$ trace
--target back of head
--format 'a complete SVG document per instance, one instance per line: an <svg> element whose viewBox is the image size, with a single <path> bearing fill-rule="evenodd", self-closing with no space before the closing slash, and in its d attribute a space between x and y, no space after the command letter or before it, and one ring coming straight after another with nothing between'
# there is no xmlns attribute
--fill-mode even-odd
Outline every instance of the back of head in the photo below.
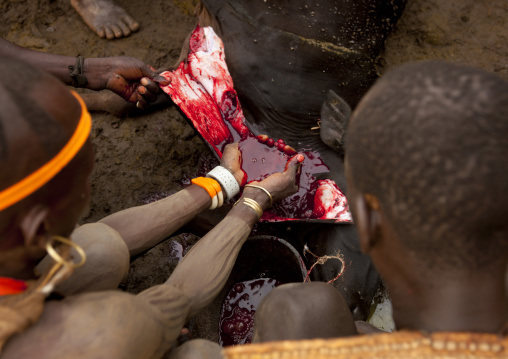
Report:
<svg viewBox="0 0 508 359"><path fill-rule="evenodd" d="M0 59L0 66L0 117L0 192L16 183L42 166L57 154L70 138L79 118L80 107L66 87L53 77L21 62L8 59ZM9 214L17 209L12 206L0 212L0 232L8 223L11 217ZM44 187L28 198L43 195ZM77 114L72 113L69 108L73 109Z"/></svg>
<svg viewBox="0 0 508 359"><path fill-rule="evenodd" d="M19 176L25 175L38 168L61 149L68 137L61 124L57 122L37 100L37 91L52 90L43 84L49 76L34 68L17 61L7 60L1 60L0 65L0 103L2 107L0 114L0 164L2 169L9 168L9 171L2 171L0 179L0 190L8 186L20 179ZM27 139L31 137L35 137L35 142ZM20 168L22 175L14 169Z"/></svg>
<svg viewBox="0 0 508 359"><path fill-rule="evenodd" d="M346 154L351 175L356 187L363 193L370 193L378 198L382 209L393 226L400 240L428 266L441 269L474 270L508 259L508 222L505 217L508 212L508 82L486 71L442 62L427 62L406 65L386 74L369 92L357 108L349 125L346 144Z"/></svg>

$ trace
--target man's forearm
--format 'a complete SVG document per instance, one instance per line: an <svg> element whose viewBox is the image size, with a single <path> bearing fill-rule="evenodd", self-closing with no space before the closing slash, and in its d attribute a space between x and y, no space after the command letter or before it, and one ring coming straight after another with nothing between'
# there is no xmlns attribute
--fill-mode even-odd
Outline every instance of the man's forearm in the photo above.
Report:
<svg viewBox="0 0 508 359"><path fill-rule="evenodd" d="M76 63L76 57L65 56L50 54L34 50L30 50L14 44L4 39L0 38L0 56L18 59L43 70L53 75L66 84L70 85L72 81L70 74L69 66L74 66Z"/></svg>
<svg viewBox="0 0 508 359"><path fill-rule="evenodd" d="M257 215L252 209L242 205L238 205L232 209L226 217L212 230L199 241L185 256L164 284L152 287L140 293L137 298L148 303L153 309L155 314L163 324L166 331L166 336L168 341L176 340L184 323L211 302L223 287L232 269L242 245L247 238L254 224L258 220Z"/></svg>
<svg viewBox="0 0 508 359"><path fill-rule="evenodd" d="M154 246L172 234L189 221L208 208L212 202L206 191L196 185L192 185L187 188L178 192L171 196L159 201L145 205L131 208L115 213L99 221L106 224L118 231L128 246L131 256L135 255Z"/></svg>
<svg viewBox="0 0 508 359"><path fill-rule="evenodd" d="M210 303L223 287L233 267L240 249L247 238L258 219L255 211L247 206L240 204L233 208L225 218L212 230L206 235L190 250L179 264L165 284L170 288L177 287L184 293L186 297L191 299L191 303L189 316L193 315ZM263 193L259 191L259 196L255 199L263 208L267 208L267 197L263 198Z"/></svg>
<svg viewBox="0 0 508 359"><path fill-rule="evenodd" d="M4 39L0 38L0 57L7 57L23 61L35 67L43 70L51 74L67 85L72 85L73 79L71 75L70 65L76 67L77 63L77 57L52 54L28 49L22 47L12 43ZM106 81L108 72L112 68L111 58L88 58L83 62L82 75L86 77L88 82L84 87L94 90L101 90L107 87Z"/></svg>

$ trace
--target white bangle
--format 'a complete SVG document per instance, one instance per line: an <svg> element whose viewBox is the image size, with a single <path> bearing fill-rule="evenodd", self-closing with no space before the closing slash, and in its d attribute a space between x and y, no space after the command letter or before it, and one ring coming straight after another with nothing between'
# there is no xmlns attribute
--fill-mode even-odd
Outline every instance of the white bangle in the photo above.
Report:
<svg viewBox="0 0 508 359"><path fill-rule="evenodd" d="M222 188L225 193L226 197L225 199L230 199L237 195L240 191L240 187L237 181L230 171L225 168L221 166L217 166L209 172L206 176L213 178L218 181Z"/></svg>
<svg viewBox="0 0 508 359"><path fill-rule="evenodd" d="M217 208L218 206L218 199L217 195L212 198L212 203L209 208L209 210L212 210Z"/></svg>
<svg viewBox="0 0 508 359"><path fill-rule="evenodd" d="M221 189L221 191L217 193L218 203L217 207L221 207L223 205L224 201L223 191Z"/></svg>

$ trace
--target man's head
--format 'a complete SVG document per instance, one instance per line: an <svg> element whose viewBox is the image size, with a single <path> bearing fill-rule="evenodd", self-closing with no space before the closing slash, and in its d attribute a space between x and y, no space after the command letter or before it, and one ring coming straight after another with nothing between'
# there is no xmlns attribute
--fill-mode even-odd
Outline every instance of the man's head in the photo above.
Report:
<svg viewBox="0 0 508 359"><path fill-rule="evenodd" d="M407 65L386 74L369 92L356 109L349 126L346 142L347 172L349 179L348 196L361 237L375 238L382 231L376 232L374 222L384 221L409 256L423 268L453 275L459 271L474 272L494 266L499 268L508 259L508 165L508 82L486 71L440 62L428 62ZM381 273L382 260L374 261ZM370 246L364 241L363 248L369 250ZM369 218L360 212L375 214Z"/></svg>
<svg viewBox="0 0 508 359"><path fill-rule="evenodd" d="M55 158L68 143L75 132L82 113L81 105L65 86L51 76L19 62L2 59L0 63L0 142L0 193L5 190L11 188L42 168ZM43 253L44 244L48 237L53 234L68 236L74 227L88 200L88 178L93 162L93 152L88 139L70 161L47 182L39 188L0 211L0 275L13 275L18 271L24 270ZM8 262L7 267L1 265Z"/></svg>

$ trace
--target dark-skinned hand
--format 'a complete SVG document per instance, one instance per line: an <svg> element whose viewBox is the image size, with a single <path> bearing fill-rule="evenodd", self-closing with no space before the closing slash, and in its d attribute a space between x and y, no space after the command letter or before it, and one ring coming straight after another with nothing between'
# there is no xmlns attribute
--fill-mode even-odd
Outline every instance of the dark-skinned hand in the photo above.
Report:
<svg viewBox="0 0 508 359"><path fill-rule="evenodd" d="M297 154L288 160L284 172L280 173L275 173L260 182L254 181L250 183L264 188L271 194L274 202L276 202L289 196L297 192L298 190L298 176L304 157L302 154ZM249 194L247 193L254 189L246 187L243 194Z"/></svg>
<svg viewBox="0 0 508 359"><path fill-rule="evenodd" d="M109 89L129 102L134 103L140 108L144 108L151 102L155 101L160 90L158 84L164 85L168 85L169 81L160 75L151 67L140 60L130 57L110 57L106 58L87 58L85 62L85 75L88 79L89 83L87 87L93 90Z"/></svg>
<svg viewBox="0 0 508 359"><path fill-rule="evenodd" d="M241 153L238 149L238 143L232 143L225 146L221 160L220 165L230 171L233 175L237 181L241 188L245 184L246 180L246 176L245 172L241 168Z"/></svg>
<svg viewBox="0 0 508 359"><path fill-rule="evenodd" d="M272 196L274 202L281 200L297 192L298 190L298 175L300 171L304 156L300 154L297 154L289 159L285 167L285 171L281 173L275 173L260 182L256 181L249 183L251 184L265 188ZM227 144L224 150L220 165L230 171L238 182L241 187L246 183L246 175L241 166L241 153L238 149L238 143ZM267 197L260 189L248 187L244 187L243 197L254 198L259 198L260 194ZM264 210L268 207L263 203L269 203L269 201L263 201L262 206Z"/></svg>

